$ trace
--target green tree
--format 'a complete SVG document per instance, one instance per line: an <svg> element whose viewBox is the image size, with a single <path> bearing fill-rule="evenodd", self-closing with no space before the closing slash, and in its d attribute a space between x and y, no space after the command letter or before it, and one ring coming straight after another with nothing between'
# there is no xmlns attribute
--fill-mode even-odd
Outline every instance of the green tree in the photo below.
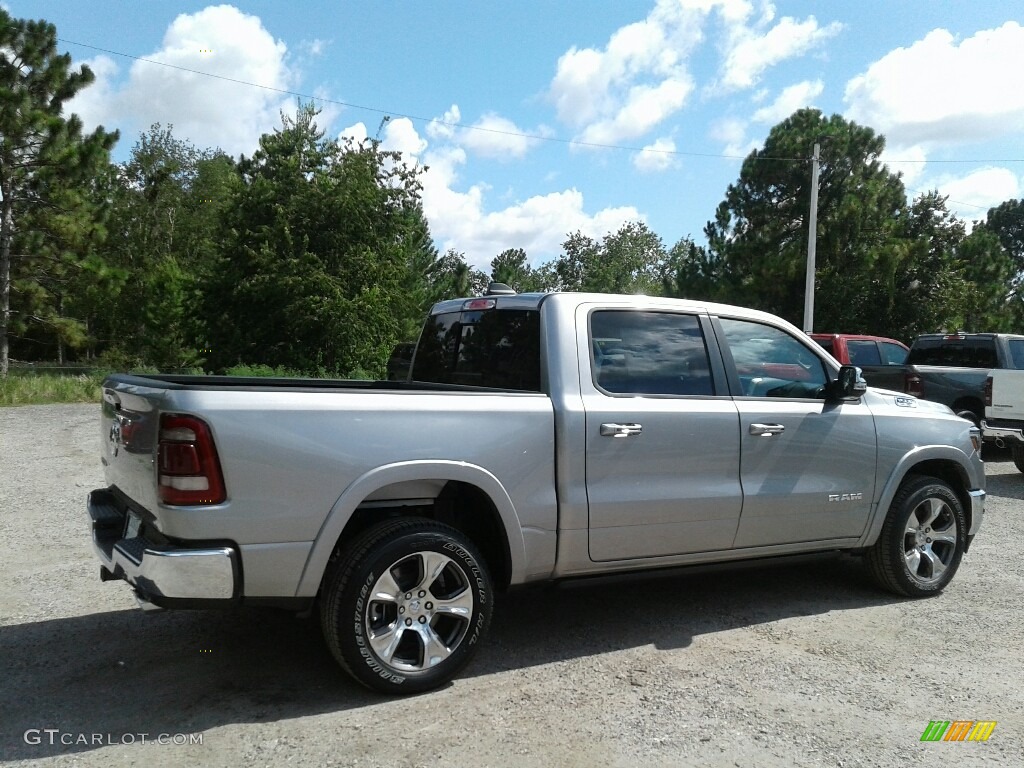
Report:
<svg viewBox="0 0 1024 768"><path fill-rule="evenodd" d="M224 220L224 247L204 298L214 366L221 368L240 363L261 363L326 374L383 373L388 354L404 333L411 304L405 292L410 275L410 255L426 249L425 224L420 206L418 172L403 164L400 153L382 151L376 141L357 143L325 139L315 120L318 111L309 105L300 105L294 118L282 114L282 127L261 137L259 150L239 163L241 186Z"/></svg>
<svg viewBox="0 0 1024 768"><path fill-rule="evenodd" d="M435 263L430 271L429 279L435 301L483 294L486 290L489 280L488 276L468 264L465 254L450 248Z"/></svg>
<svg viewBox="0 0 1024 768"><path fill-rule="evenodd" d="M491 272L490 279L510 286L519 293L541 292L546 289L543 274L531 266L526 253L522 248L507 249L498 254L491 262Z"/></svg>
<svg viewBox="0 0 1024 768"><path fill-rule="evenodd" d="M666 296L699 300L713 300L717 294L721 278L718 272L719 262L713 258L708 249L696 245L690 237L683 237L669 250L662 274L662 293Z"/></svg>
<svg viewBox="0 0 1024 768"><path fill-rule="evenodd" d="M117 135L98 128L91 134L83 135L81 120L75 115L65 118L62 113L65 103L95 78L85 65L73 72L69 54L57 55L57 29L47 22L15 19L0 7L0 374L6 377L9 363L9 333L12 315L11 304L12 265L26 252L20 247L20 220L42 205L63 205L62 213L83 223L82 208L69 198L71 186L77 182L86 183L106 161ZM46 197L56 184L64 191L61 201ZM60 225L65 233L77 226L69 219ZM72 249L62 251L66 255L82 255ZM83 239L69 234L71 240Z"/></svg>
<svg viewBox="0 0 1024 768"><path fill-rule="evenodd" d="M109 307L97 321L98 333L111 361L121 365L144 364L170 369L196 366L205 359L206 333L201 314L202 295L221 247L218 235L222 216L230 207L241 183L232 159L217 151L201 150L173 136L172 128L156 124L140 136L127 162L118 167L108 250L112 261L126 273L126 281Z"/></svg>
<svg viewBox="0 0 1024 768"><path fill-rule="evenodd" d="M906 208L904 187L899 177L886 169L878 159L884 148L883 137L836 114L826 119L819 110L802 109L771 129L762 150L753 151L743 163L739 180L729 186L713 220L704 228L709 242L709 272L720 281L715 297L771 311L797 323L802 321L810 191L810 158L815 141L821 144L817 230L818 293L829 300L816 302L816 327L846 329L851 303L867 301L877 262L898 230ZM865 307L863 317L872 317L874 312Z"/></svg>
<svg viewBox="0 0 1024 768"><path fill-rule="evenodd" d="M966 328L987 331L1001 331L1018 332L1024 325L1024 296L1021 291L1024 277L1024 200L1009 200L989 210L984 222L979 223L963 241L956 255L972 288L971 303L963 324Z"/></svg>
<svg viewBox="0 0 1024 768"><path fill-rule="evenodd" d="M560 290L620 293L637 293L658 294L662 288L668 255L660 238L642 222L630 222L623 225L614 233L607 234L599 241L576 231L563 244L563 255L554 262L553 268Z"/></svg>

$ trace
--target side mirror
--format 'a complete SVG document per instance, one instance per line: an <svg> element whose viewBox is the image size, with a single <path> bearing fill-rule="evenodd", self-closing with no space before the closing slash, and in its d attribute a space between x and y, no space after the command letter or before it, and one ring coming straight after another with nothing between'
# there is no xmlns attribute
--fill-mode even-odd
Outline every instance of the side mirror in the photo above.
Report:
<svg viewBox="0 0 1024 768"><path fill-rule="evenodd" d="M840 369L837 379L829 383L826 388L826 399L830 401L853 400L857 399L866 392L867 384L861 376L860 368L850 365L843 365Z"/></svg>

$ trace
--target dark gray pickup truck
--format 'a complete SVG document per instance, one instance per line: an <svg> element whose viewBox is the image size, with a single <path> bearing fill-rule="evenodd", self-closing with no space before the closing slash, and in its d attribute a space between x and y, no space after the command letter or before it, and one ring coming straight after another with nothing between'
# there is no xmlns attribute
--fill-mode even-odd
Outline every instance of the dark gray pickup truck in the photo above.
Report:
<svg viewBox="0 0 1024 768"><path fill-rule="evenodd" d="M919 336L914 342L907 358L908 369L906 392L914 396L947 405L958 415L980 426L985 414L985 384L991 369L1024 369L1024 335L958 332L950 334L927 334Z"/></svg>

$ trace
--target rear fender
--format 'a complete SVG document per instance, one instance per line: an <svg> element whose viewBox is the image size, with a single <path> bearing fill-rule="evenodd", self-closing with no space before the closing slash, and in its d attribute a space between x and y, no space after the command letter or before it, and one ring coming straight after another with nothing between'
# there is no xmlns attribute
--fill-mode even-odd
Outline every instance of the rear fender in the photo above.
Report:
<svg viewBox="0 0 1024 768"><path fill-rule="evenodd" d="M500 517L508 539L511 570L511 584L521 581L525 571L525 544L521 525L511 499L498 479L484 468L463 462L424 460L395 463L379 467L365 473L350 484L342 493L333 506L318 534L308 558L296 593L298 597L316 596L329 559L334 550L345 527L360 504L381 488L398 483L414 483L418 481L457 481L476 486L489 496Z"/></svg>

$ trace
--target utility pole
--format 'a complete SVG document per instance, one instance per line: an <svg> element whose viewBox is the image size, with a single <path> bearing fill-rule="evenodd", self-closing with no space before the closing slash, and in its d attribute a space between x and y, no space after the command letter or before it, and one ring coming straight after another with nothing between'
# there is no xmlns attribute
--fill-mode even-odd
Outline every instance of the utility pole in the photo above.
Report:
<svg viewBox="0 0 1024 768"><path fill-rule="evenodd" d="M813 147L809 220L806 273L804 312L803 328L805 333L810 334L813 330L816 246L816 234L819 176L819 154L820 146L817 141Z"/></svg>

